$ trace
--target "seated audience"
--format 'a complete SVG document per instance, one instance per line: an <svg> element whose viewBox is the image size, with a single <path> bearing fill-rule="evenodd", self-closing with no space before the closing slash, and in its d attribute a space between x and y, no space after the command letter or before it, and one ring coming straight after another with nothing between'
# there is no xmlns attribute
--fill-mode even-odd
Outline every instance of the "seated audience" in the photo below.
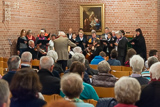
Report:
<svg viewBox="0 0 160 107"><path fill-rule="evenodd" d="M92 58L91 64L94 65L98 65L98 63L106 59L106 53L102 51L99 53L99 56L95 56L93 60Z"/></svg>
<svg viewBox="0 0 160 107"><path fill-rule="evenodd" d="M18 38L16 47L17 49L17 53L20 57L22 53L26 51L27 47L27 43L26 32L24 29L22 29L19 37Z"/></svg>
<svg viewBox="0 0 160 107"><path fill-rule="evenodd" d="M13 77L16 72L20 67L21 60L19 56L12 56L8 59L7 63L9 72L8 72L1 78L5 80L10 84Z"/></svg>
<svg viewBox="0 0 160 107"><path fill-rule="evenodd" d="M51 102L44 107L76 107L76 105L72 102L67 101L63 99L59 100L56 101L52 102Z"/></svg>
<svg viewBox="0 0 160 107"><path fill-rule="evenodd" d="M116 50L114 48L111 52L110 58L111 57L107 62L111 65L109 66L121 66L121 62L118 60L115 59L118 57L118 54Z"/></svg>
<svg viewBox="0 0 160 107"><path fill-rule="evenodd" d="M8 83L4 80L2 79L0 79L0 107L10 107L10 92Z"/></svg>
<svg viewBox="0 0 160 107"><path fill-rule="evenodd" d="M85 58L83 54L81 53L76 53L72 56L71 63L74 63L72 62L77 61L83 64L84 66L85 64ZM90 80L87 72L86 71L85 69L83 81L89 84L90 84ZM69 69L64 72L67 73L71 71ZM69 66L69 68L70 68L70 67Z"/></svg>
<svg viewBox="0 0 160 107"><path fill-rule="evenodd" d="M58 55L56 51L52 50L50 50L49 52L48 50L47 56L51 56L49 57L53 58L54 62L54 67L52 73L54 76L60 78L59 74L63 71L62 67L56 63L58 58ZM60 72L59 70L60 68Z"/></svg>
<svg viewBox="0 0 160 107"><path fill-rule="evenodd" d="M94 106L88 103L84 103L83 100L79 99L79 97L84 88L83 85L83 81L81 77L79 77L81 76L75 73L70 73L65 75L61 78L61 87L62 91L65 95L64 99L70 102L74 102L77 107L94 107Z"/></svg>
<svg viewBox="0 0 160 107"><path fill-rule="evenodd" d="M31 53L32 54L32 58L33 60L38 58L37 48L36 50L34 42L35 41L31 40L28 42L29 45L27 49L25 50Z"/></svg>
<svg viewBox="0 0 160 107"><path fill-rule="evenodd" d="M130 60L130 65L132 69L132 72L131 77L135 78L139 81L140 85L144 85L148 84L149 80L148 82L148 79L147 79L143 77L142 77L141 73L143 69L144 65L144 60L141 56L137 55L134 55Z"/></svg>
<svg viewBox="0 0 160 107"><path fill-rule="evenodd" d="M153 49L149 51L149 57L154 56L158 58L158 51L154 49ZM149 68L148 65L148 60L146 60L145 63L145 68L148 69Z"/></svg>
<svg viewBox="0 0 160 107"><path fill-rule="evenodd" d="M32 64L31 66L32 62L31 64L32 58L32 54L29 52L24 52L21 56L21 68L31 68Z"/></svg>
<svg viewBox="0 0 160 107"><path fill-rule="evenodd" d="M159 93L160 87L160 62L158 62L156 63L151 66L149 71L151 76L151 82L143 89L141 94L140 99L136 104L138 107L159 107L160 103L159 98L160 100L160 91Z"/></svg>
<svg viewBox="0 0 160 107"><path fill-rule="evenodd" d="M130 58L134 55L136 55L136 51L132 48L130 49L128 49L126 59L125 65L126 67L130 67L129 61L130 63Z"/></svg>
<svg viewBox="0 0 160 107"><path fill-rule="evenodd" d="M139 83L136 79L128 77L121 77L115 84L114 90L115 94L115 97L118 102L119 103L115 106L113 107L138 107L140 106L135 106L136 101L138 101L140 97L141 91L141 87ZM151 105L150 107L152 107Z"/></svg>
<svg viewBox="0 0 160 107"><path fill-rule="evenodd" d="M148 66L149 68L145 71L144 71L141 73L143 77L148 78L146 79L150 80L150 76L149 69L154 63L159 62L157 57L153 56L152 56L148 58Z"/></svg>
<svg viewBox="0 0 160 107"><path fill-rule="evenodd" d="M96 92L92 86L91 85L84 82L83 83L84 88L81 94L80 95L80 99L93 99L98 101L99 98ZM78 61L74 61L71 66L70 71L72 73L77 73L83 78L85 70L84 64L82 64L82 63ZM62 90L60 94L63 98L65 96L62 92Z"/></svg>
<svg viewBox="0 0 160 107"><path fill-rule="evenodd" d="M92 85L96 86L105 87L114 87L114 85L116 81L116 77L115 77L109 73L111 69L110 70L110 66L107 61L103 60L105 61L101 61L98 65L98 72L99 70L98 75L93 75L92 80Z"/></svg>
<svg viewBox="0 0 160 107"><path fill-rule="evenodd" d="M41 93L39 94L40 90L41 92L42 87L40 83L39 78L37 74L33 69L29 68L25 68L17 72L16 73L13 78L11 83L10 88L12 95L11 102L11 106L9 107L41 107L46 104L46 102L38 97L40 97Z"/></svg>
<svg viewBox="0 0 160 107"><path fill-rule="evenodd" d="M59 94L60 92L60 79L54 76L52 73L54 65L54 61L51 57L47 56L44 56L40 58L40 65L39 69L40 69L38 73L40 80L41 83L43 88L42 89L42 94L50 95L55 94Z"/></svg>

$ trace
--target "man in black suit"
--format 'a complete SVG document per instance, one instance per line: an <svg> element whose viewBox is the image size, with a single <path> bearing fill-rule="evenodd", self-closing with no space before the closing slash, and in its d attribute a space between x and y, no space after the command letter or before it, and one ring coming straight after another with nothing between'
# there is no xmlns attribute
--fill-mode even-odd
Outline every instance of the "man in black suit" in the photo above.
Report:
<svg viewBox="0 0 160 107"><path fill-rule="evenodd" d="M107 39L108 38L109 28L107 27L105 28L105 32L106 33L102 34L101 39Z"/></svg>
<svg viewBox="0 0 160 107"><path fill-rule="evenodd" d="M33 40L30 40L28 43L29 45L26 51L30 52L32 55L32 59L37 59L38 56L37 51L35 48L35 44Z"/></svg>
<svg viewBox="0 0 160 107"><path fill-rule="evenodd" d="M4 75L2 79L6 80L9 84L10 84L14 75L18 70L20 67L21 60L19 56L13 56L9 58L7 63L9 72L8 73Z"/></svg>
<svg viewBox="0 0 160 107"><path fill-rule="evenodd" d="M42 89L42 94L49 95L56 94L60 94L60 79L54 76L52 73L54 65L54 61L53 58L52 58L48 56L42 56L40 59L40 65L39 69L40 69L38 73L39 77L41 83L43 88Z"/></svg>
<svg viewBox="0 0 160 107"><path fill-rule="evenodd" d="M84 36L84 32L82 31L79 32L79 37L76 38L77 46L80 46L82 49L83 52L85 48L87 43L87 40Z"/></svg>
<svg viewBox="0 0 160 107"><path fill-rule="evenodd" d="M26 51L27 52L24 52L21 56L21 68L31 68L32 54L31 53Z"/></svg>
<svg viewBox="0 0 160 107"><path fill-rule="evenodd" d="M67 36L71 41L73 31L72 28L69 28L69 30Z"/></svg>
<svg viewBox="0 0 160 107"><path fill-rule="evenodd" d="M114 43L117 51L118 51L118 59L121 63L121 65L124 65L126 55L127 51L127 44L128 42L126 38L124 37L123 36L122 32L121 31L117 31L116 33L116 37L117 37L116 43Z"/></svg>

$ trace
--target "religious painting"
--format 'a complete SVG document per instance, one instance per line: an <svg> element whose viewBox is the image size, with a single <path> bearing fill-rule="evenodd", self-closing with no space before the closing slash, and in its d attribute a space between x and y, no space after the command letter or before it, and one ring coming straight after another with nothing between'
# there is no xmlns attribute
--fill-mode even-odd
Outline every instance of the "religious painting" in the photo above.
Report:
<svg viewBox="0 0 160 107"><path fill-rule="evenodd" d="M95 4L97 5L81 5L80 8L80 28L83 28L85 34L87 35L91 35L91 31L94 30L96 30L97 34L97 35L101 35L103 33L104 29L104 4L98 4L100 5Z"/></svg>

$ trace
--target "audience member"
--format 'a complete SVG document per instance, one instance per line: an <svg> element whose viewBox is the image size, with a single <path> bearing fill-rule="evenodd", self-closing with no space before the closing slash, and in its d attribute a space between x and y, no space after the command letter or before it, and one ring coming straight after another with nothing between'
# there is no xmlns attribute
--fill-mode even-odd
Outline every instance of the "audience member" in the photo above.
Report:
<svg viewBox="0 0 160 107"><path fill-rule="evenodd" d="M38 57L37 49L35 47L34 41L33 40L29 40L28 45L29 43L29 45L26 51L29 51L32 55L32 59L37 59Z"/></svg>
<svg viewBox="0 0 160 107"><path fill-rule="evenodd" d="M129 61L130 63L130 58L134 55L136 55L136 51L132 48L130 48L129 50L128 48L126 59L125 65L126 67L130 67Z"/></svg>
<svg viewBox="0 0 160 107"><path fill-rule="evenodd" d="M115 59L118 57L118 54L116 50L114 48L111 52L110 58L111 57L107 62L111 65L109 66L121 66L121 62L118 60Z"/></svg>
<svg viewBox="0 0 160 107"><path fill-rule="evenodd" d="M96 92L92 86L91 85L84 82L83 81L84 88L81 94L80 95L80 99L93 99L98 101L99 98ZM70 71L72 73L77 73L83 78L85 70L84 64L82 64L82 63L78 61L74 61L71 66ZM63 97L64 97L64 95L61 91L60 95Z"/></svg>
<svg viewBox="0 0 160 107"><path fill-rule="evenodd" d="M19 37L18 38L16 47L17 49L17 53L20 57L21 55L25 50L26 52L27 47L27 43L26 32L24 29L22 29Z"/></svg>
<svg viewBox="0 0 160 107"><path fill-rule="evenodd" d="M71 40L73 31L72 28L69 28L67 36L69 39L70 40Z"/></svg>
<svg viewBox="0 0 160 107"><path fill-rule="evenodd" d="M68 101L73 102L75 103L77 107L94 107L94 106L88 103L84 103L83 100L79 99L79 97L81 93L82 92L84 87L83 86L83 81L81 77L79 77L81 76L75 73L68 73L70 74L65 74L61 79L61 87L62 91L65 95L64 99Z"/></svg>
<svg viewBox="0 0 160 107"><path fill-rule="evenodd" d="M53 51L55 50L50 50L49 52L48 50L47 56L50 56L52 59L53 57L54 65L52 73L54 76L60 78L59 74L63 71L63 70L60 65L59 65L56 63L58 58L58 56L57 52ZM60 71L59 72L59 70L60 70Z"/></svg>
<svg viewBox="0 0 160 107"><path fill-rule="evenodd" d="M59 100L56 101L52 102L51 102L44 107L76 107L76 105L72 102L67 101L63 99Z"/></svg>
<svg viewBox="0 0 160 107"><path fill-rule="evenodd" d="M28 30L26 34L26 37L28 41L31 40L33 40L35 43L36 40L34 36L32 35L32 31L30 30Z"/></svg>
<svg viewBox="0 0 160 107"><path fill-rule="evenodd" d="M130 60L130 65L132 69L132 72L131 77L135 78L139 81L140 85L144 85L148 84L149 80L148 82L148 79L147 79L143 77L142 77L141 73L143 69L144 65L144 60L141 56L137 55L134 55Z"/></svg>
<svg viewBox="0 0 160 107"><path fill-rule="evenodd" d="M152 56L148 58L148 66L149 68L145 71L144 71L141 73L143 77L148 78L146 79L150 80L150 76L149 69L154 63L159 62L157 57L153 56Z"/></svg>
<svg viewBox="0 0 160 107"><path fill-rule="evenodd" d="M101 61L98 65L98 72L99 70L98 75L93 75L92 78L92 85L102 87L114 87L114 85L116 81L116 77L115 77L109 73L111 69L110 70L110 66L107 61L103 60L105 61Z"/></svg>
<svg viewBox="0 0 160 107"><path fill-rule="evenodd" d="M12 79L16 72L20 67L21 60L19 56L12 56L8 59L7 63L9 72L6 73L8 74L6 74L1 78L5 80L10 84Z"/></svg>
<svg viewBox="0 0 160 107"><path fill-rule="evenodd" d="M32 58L32 54L29 52L24 52L21 57L21 68L31 68L32 64L31 66L32 62L31 64Z"/></svg>
<svg viewBox="0 0 160 107"><path fill-rule="evenodd" d="M75 47L76 47L76 44L75 44L68 39L69 38L64 37L65 35L65 33L61 31L59 31L59 35L60 37L58 39L54 40L54 46L56 53L57 51L58 57L58 61L57 62L62 65L63 70L65 71L65 69L67 65L67 60L69 59L68 50L68 46Z"/></svg>
<svg viewBox="0 0 160 107"><path fill-rule="evenodd" d="M33 69L29 68L25 68L17 72L16 73L13 78L10 86L11 91L12 95L11 102L11 106L9 107L41 107L47 103L43 100L39 98L41 94L40 92L42 87L40 83L39 78L37 74Z"/></svg>
<svg viewBox="0 0 160 107"><path fill-rule="evenodd" d="M160 103L159 98L160 100L160 91L159 93L160 87L160 62L158 62L154 64L150 67L149 73L150 71L151 81L142 91L140 99L136 104L138 107L159 107Z"/></svg>
<svg viewBox="0 0 160 107"><path fill-rule="evenodd" d="M99 56L95 56L93 60L92 58L91 64L94 65L98 65L98 63L106 59L106 53L102 51L99 53Z"/></svg>
<svg viewBox="0 0 160 107"><path fill-rule="evenodd" d="M135 106L136 101L138 101L140 97L141 91L141 87L139 83L136 79L128 77L121 77L115 84L114 90L115 92L115 97L117 100L119 104L118 104L115 106L113 107L138 107L140 106Z"/></svg>
<svg viewBox="0 0 160 107"><path fill-rule="evenodd" d="M8 83L4 80L2 79L0 79L0 107L10 107L10 92Z"/></svg>
<svg viewBox="0 0 160 107"><path fill-rule="evenodd" d="M43 88L42 89L42 94L50 95L55 94L59 94L60 92L60 79L54 76L52 73L54 65L54 61L51 57L47 56L44 56L40 58L40 69L38 73L40 80L41 83Z"/></svg>
<svg viewBox="0 0 160 107"><path fill-rule="evenodd" d="M149 57L154 56L158 58L158 51L154 49L153 49L149 51ZM148 60L146 60L145 63L145 68L148 69L149 68L148 65Z"/></svg>

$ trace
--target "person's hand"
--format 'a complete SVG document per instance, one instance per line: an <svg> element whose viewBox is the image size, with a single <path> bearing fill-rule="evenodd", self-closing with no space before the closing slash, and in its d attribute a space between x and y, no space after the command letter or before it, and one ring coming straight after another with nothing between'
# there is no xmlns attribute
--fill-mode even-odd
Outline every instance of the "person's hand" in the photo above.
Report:
<svg viewBox="0 0 160 107"><path fill-rule="evenodd" d="M113 47L113 44L110 44L111 47Z"/></svg>
<svg viewBox="0 0 160 107"><path fill-rule="evenodd" d="M117 46L118 46L118 43L113 43Z"/></svg>
<svg viewBox="0 0 160 107"><path fill-rule="evenodd" d="M107 43L105 42L102 43L106 46L107 46Z"/></svg>
<svg viewBox="0 0 160 107"><path fill-rule="evenodd" d="M20 55L20 51L17 51L17 54Z"/></svg>
<svg viewBox="0 0 160 107"><path fill-rule="evenodd" d="M27 41L24 41L25 44L27 44Z"/></svg>
<svg viewBox="0 0 160 107"><path fill-rule="evenodd" d="M93 51L95 49L93 45L92 48Z"/></svg>
<svg viewBox="0 0 160 107"><path fill-rule="evenodd" d="M49 43L46 43L47 46L49 46Z"/></svg>
<svg viewBox="0 0 160 107"><path fill-rule="evenodd" d="M48 53L44 52L41 54L45 55Z"/></svg>
<svg viewBox="0 0 160 107"><path fill-rule="evenodd" d="M135 45L135 43L133 42L130 43L133 45Z"/></svg>
<svg viewBox="0 0 160 107"><path fill-rule="evenodd" d="M37 44L40 46L43 44L41 43Z"/></svg>

